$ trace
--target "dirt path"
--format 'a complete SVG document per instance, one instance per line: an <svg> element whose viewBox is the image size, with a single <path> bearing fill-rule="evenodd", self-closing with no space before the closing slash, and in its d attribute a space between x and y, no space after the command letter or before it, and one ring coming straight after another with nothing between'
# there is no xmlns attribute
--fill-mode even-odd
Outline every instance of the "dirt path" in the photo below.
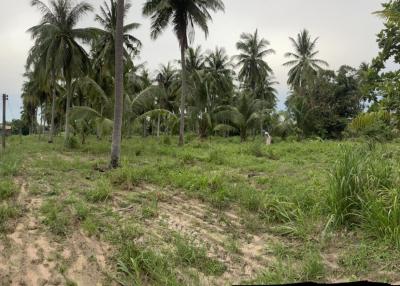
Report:
<svg viewBox="0 0 400 286"><path fill-rule="evenodd" d="M106 255L107 247L94 240L87 237L77 231L73 235L62 241L56 241L41 223L40 212L40 208L42 204L42 198L33 196L28 191L28 184L21 177L16 180L21 187L18 200L23 209L22 216L17 220L14 232L8 234L4 241L0 241L0 285L26 285L30 286L55 285L64 285L68 282L74 282L78 285L102 285L102 281L104 277L103 271L106 271Z"/></svg>

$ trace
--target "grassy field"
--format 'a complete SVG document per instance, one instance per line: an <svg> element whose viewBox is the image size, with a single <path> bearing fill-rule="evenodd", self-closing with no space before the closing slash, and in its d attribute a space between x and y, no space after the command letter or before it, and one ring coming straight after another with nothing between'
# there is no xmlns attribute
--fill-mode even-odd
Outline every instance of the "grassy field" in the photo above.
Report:
<svg viewBox="0 0 400 286"><path fill-rule="evenodd" d="M9 148L0 159L0 285L9 285L18 282L37 281L39 285L191 285L272 284L305 281L331 282L369 280L395 283L400 281L400 208L397 198L398 194L400 145L394 143L382 145L325 141L284 142L266 147L256 140L243 144L236 138L225 139L217 138L201 141L193 137L184 149L176 147L176 138L132 138L123 142L123 167L113 171L106 171L110 143L91 138L87 144L74 150L65 150L60 137L53 146L34 137L14 137L9 140Z"/></svg>

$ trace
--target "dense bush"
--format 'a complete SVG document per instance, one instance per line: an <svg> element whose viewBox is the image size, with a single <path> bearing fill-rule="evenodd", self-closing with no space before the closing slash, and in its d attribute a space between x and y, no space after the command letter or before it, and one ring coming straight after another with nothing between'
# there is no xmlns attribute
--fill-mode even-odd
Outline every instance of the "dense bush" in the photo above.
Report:
<svg viewBox="0 0 400 286"><path fill-rule="evenodd" d="M391 140L395 137L395 133L391 121L391 115L387 112L382 111L378 112L373 112L365 113L361 114L354 119L349 125L344 136L353 138L357 137L361 137L369 139L373 139L379 141L386 141Z"/></svg>

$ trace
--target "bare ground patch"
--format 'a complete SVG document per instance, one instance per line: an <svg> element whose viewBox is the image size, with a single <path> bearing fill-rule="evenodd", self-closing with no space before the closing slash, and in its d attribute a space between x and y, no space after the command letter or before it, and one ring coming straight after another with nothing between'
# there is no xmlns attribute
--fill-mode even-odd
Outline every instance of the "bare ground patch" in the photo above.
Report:
<svg viewBox="0 0 400 286"><path fill-rule="evenodd" d="M111 250L108 246L94 239L86 237L83 233L77 231L67 238L60 240L52 236L41 223L41 219L39 213L40 208L43 202L43 198L33 196L27 191L28 185L22 178L18 178L17 181L21 188L18 200L23 207L23 215L18 219L14 231L6 236L4 240L0 242L0 285L64 285L69 281L75 282L79 285L103 285L102 282L105 278L105 274L108 270L107 259L107 253Z"/></svg>
<svg viewBox="0 0 400 286"><path fill-rule="evenodd" d="M221 262L226 266L226 270L222 276L218 277L200 275L201 283L205 285L229 285L253 278L276 259L268 253L267 246L276 242L279 239L269 234L251 234L246 231L243 225L241 216L235 210L220 211L213 208L197 199L190 198L184 194L180 193L167 193L167 191L159 192L152 186L142 186L133 190L142 194L148 194L156 192L158 198L156 214L151 218L145 219L143 223L145 227L147 235L153 239L156 237L163 239L166 233L177 233L187 238L196 244L207 247L208 256ZM128 206L126 216L129 212L136 209ZM117 199L120 202L125 200ZM122 193L120 196L127 195Z"/></svg>

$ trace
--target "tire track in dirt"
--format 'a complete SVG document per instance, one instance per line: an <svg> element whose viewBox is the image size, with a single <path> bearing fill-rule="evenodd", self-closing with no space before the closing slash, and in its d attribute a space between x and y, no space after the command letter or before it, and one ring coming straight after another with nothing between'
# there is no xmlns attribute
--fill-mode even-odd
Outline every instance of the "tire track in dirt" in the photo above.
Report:
<svg viewBox="0 0 400 286"><path fill-rule="evenodd" d="M39 214L43 199L40 197L32 197L27 190L27 184L22 178L18 178L16 182L20 187L20 192L18 198L18 202L23 208L23 214L18 220L14 232L10 234L8 234L4 242L0 241L0 285L23 285L27 286L60 285L64 285L69 281L75 281L79 286L92 285L102 285L102 281L104 277L103 272L107 270L106 260L108 247L93 239L87 237L78 231L74 232L71 236L61 241L53 239L42 224Z"/></svg>

